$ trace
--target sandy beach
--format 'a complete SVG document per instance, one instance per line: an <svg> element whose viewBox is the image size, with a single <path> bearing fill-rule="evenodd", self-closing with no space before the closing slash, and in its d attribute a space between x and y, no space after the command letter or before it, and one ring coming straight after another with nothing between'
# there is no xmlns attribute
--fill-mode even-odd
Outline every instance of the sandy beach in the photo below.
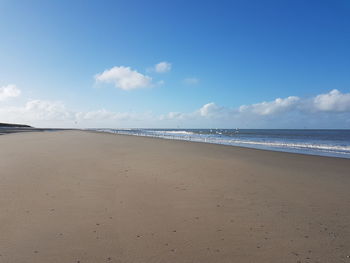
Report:
<svg viewBox="0 0 350 263"><path fill-rule="evenodd" d="M79 131L62 131L58 132L35 132L0 135L0 263L32 263L141 262L213 263L240 262L350 262L350 159L324 157L275 152L219 145Z"/></svg>

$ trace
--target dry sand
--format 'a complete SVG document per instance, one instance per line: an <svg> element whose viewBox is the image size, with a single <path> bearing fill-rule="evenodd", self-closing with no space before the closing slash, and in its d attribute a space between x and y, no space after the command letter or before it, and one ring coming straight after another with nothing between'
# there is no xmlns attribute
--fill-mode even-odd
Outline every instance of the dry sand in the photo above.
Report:
<svg viewBox="0 0 350 263"><path fill-rule="evenodd" d="M350 262L350 160L346 159L299 155L208 144L76 131L25 133L0 136L0 263L55 262L59 263L114 262L196 262L200 263L257 262Z"/></svg>

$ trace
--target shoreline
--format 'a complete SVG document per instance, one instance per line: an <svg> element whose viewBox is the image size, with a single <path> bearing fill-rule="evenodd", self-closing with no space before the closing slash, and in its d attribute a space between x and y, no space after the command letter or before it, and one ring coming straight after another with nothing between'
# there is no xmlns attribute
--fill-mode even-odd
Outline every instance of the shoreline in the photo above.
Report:
<svg viewBox="0 0 350 263"><path fill-rule="evenodd" d="M13 263L28 262L92 262L183 262L226 263L234 261L241 262L347 262L350 249L349 175L350 159L296 154L185 141L165 140L150 137L128 136L86 131L71 131L19 133L0 137L0 206L3 211L0 215L0 261Z"/></svg>
<svg viewBox="0 0 350 263"><path fill-rule="evenodd" d="M309 152L304 152L301 150L290 150L277 149L266 147L260 147L246 146L230 144L219 143L207 141L198 141L185 139L175 138L169 138L161 137L146 135L140 135L117 133L111 132L101 131L90 129L74 129L40 128L34 128L15 130L4 128L5 132L3 134L0 128L0 135L5 135L14 133L25 132L40 132L55 131L53 132L62 131L77 131L99 133L126 136L140 137L145 138L150 138L167 140L176 141L182 141L196 143L200 143L218 145L232 147L237 147L241 149L248 149L264 151L273 152L302 155L322 157L331 158L350 159L350 156L346 157L342 154L334 153L325 151L321 151L318 153ZM309 130L315 130L314 128ZM328 128L323 130L329 130Z"/></svg>
<svg viewBox="0 0 350 263"><path fill-rule="evenodd" d="M141 135L123 134L108 132L101 131L87 130L81 130L79 131L108 134L114 135L127 136L149 138L166 140L173 141L196 143L210 144L219 146L232 147L236 147L240 149L249 149L263 151L274 152L290 154L294 154L308 156L324 157L329 158L337 158L349 160L350 158L350 157L326 155L317 154L300 152L294 151L296 152L284 150L286 151L281 150L257 148L247 146L231 145L219 143L212 142L196 141L183 139L171 138L158 137L154 136Z"/></svg>

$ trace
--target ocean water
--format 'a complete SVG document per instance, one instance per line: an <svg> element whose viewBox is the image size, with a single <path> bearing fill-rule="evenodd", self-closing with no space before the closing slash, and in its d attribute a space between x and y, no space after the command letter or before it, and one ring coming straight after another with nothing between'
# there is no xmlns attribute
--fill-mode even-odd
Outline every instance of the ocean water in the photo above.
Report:
<svg viewBox="0 0 350 263"><path fill-rule="evenodd" d="M305 154L328 156L335 157L350 158L350 130L327 130L295 129L93 129L97 131L131 135L157 137L167 139L181 140L210 143L245 147L286 152L300 153Z"/></svg>

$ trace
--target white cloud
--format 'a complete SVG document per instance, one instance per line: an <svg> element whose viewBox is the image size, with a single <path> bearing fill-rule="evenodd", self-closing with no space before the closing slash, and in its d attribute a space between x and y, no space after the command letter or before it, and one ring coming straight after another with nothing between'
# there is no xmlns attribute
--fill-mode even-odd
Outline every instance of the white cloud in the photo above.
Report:
<svg viewBox="0 0 350 263"><path fill-rule="evenodd" d="M125 90L129 90L148 87L152 86L152 78L148 76L142 74L128 67L121 66L117 66L110 69L106 70L102 73L96 75L95 78L96 82L113 83L117 89L118 88Z"/></svg>
<svg viewBox="0 0 350 263"><path fill-rule="evenodd" d="M324 94L317 95L312 101L314 110L318 111L339 112L343 112L350 111L350 93L346 93L344 94L339 91L336 88L328 93Z"/></svg>
<svg viewBox="0 0 350 263"><path fill-rule="evenodd" d="M257 103L258 104L247 105L243 105L239 107L239 112L248 112L260 115L269 115L284 112L292 108L297 105L300 99L299 97L291 96L290 97L284 98L285 99L279 98L275 99L274 101Z"/></svg>
<svg viewBox="0 0 350 263"><path fill-rule="evenodd" d="M211 102L212 103L208 103L202 106L198 111L200 115L200 116L207 117L211 117L216 115L220 113L222 109L222 108L216 105L215 103Z"/></svg>
<svg viewBox="0 0 350 263"><path fill-rule="evenodd" d="M185 78L184 81L185 84L190 85L195 85L199 83L199 79L195 77L188 77L190 78Z"/></svg>
<svg viewBox="0 0 350 263"><path fill-rule="evenodd" d="M164 62L161 62L155 65L154 70L158 73L163 73L168 72L170 71L172 66L171 63L163 61Z"/></svg>
<svg viewBox="0 0 350 263"><path fill-rule="evenodd" d="M0 101L3 101L9 99L9 98L18 97L21 93L20 89L17 88L16 85L11 84L9 85L0 87Z"/></svg>

